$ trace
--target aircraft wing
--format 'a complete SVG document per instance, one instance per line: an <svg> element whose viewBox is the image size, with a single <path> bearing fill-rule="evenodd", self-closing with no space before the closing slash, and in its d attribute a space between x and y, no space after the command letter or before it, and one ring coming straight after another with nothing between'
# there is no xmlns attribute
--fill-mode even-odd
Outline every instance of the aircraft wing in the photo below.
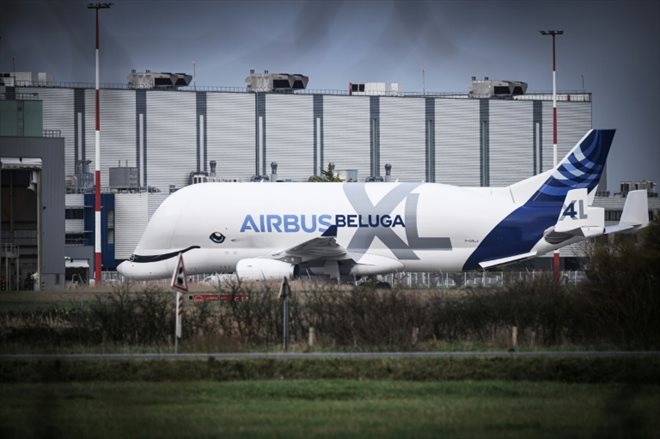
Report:
<svg viewBox="0 0 660 439"><path fill-rule="evenodd" d="M289 260L293 259L302 262L318 259L340 259L347 254L347 250L336 242L337 225L330 226L320 237L314 238L289 248L270 255L270 257L281 260Z"/></svg>
<svg viewBox="0 0 660 439"><path fill-rule="evenodd" d="M533 258L537 256L537 252L535 251L497 259L485 261L480 262L479 265L481 268L486 269L494 267L513 263Z"/></svg>

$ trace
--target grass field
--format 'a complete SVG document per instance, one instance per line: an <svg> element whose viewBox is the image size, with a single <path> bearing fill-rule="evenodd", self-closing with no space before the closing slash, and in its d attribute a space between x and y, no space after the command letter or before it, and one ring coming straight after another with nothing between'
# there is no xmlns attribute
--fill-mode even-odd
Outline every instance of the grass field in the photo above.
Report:
<svg viewBox="0 0 660 439"><path fill-rule="evenodd" d="M166 438L203 437L439 437L656 437L660 428L660 386L620 384L571 384L551 382L513 382L493 381L427 382L351 380L270 380L262 381L149 383L141 382L41 383L0 383L0 437L162 437Z"/></svg>

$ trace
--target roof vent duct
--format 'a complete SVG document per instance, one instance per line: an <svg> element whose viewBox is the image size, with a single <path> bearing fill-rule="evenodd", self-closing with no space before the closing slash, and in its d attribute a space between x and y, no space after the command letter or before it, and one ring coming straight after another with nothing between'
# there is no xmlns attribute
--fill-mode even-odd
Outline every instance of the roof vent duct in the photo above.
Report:
<svg viewBox="0 0 660 439"><path fill-rule="evenodd" d="M264 73L255 73L250 69L250 73L245 80L248 92L280 92L291 93L297 90L301 90L306 88L309 80L307 76L300 74L278 73L269 73L268 70L264 70Z"/></svg>

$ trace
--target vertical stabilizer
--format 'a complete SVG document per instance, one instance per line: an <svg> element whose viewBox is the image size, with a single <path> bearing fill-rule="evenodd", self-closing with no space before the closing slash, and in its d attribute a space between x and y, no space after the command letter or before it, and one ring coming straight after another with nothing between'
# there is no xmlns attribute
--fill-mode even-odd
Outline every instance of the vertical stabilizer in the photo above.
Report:
<svg viewBox="0 0 660 439"><path fill-rule="evenodd" d="M558 164L555 168L517 183L510 186L511 194L517 202L547 202L561 205L570 190L586 188L591 203L604 169L606 160L614 137L615 130L591 129Z"/></svg>
<svg viewBox="0 0 660 439"><path fill-rule="evenodd" d="M488 262L505 260L518 256L527 257L548 230L555 227L560 219L560 229L583 231L585 236L603 232L604 215L602 209L588 207L589 194L595 190L601 177L614 135L615 130L594 130L588 132L574 147L554 169L509 186L512 197L519 206L492 229L466 261L464 269L488 266ZM562 235L555 238L564 240L566 232L556 232Z"/></svg>

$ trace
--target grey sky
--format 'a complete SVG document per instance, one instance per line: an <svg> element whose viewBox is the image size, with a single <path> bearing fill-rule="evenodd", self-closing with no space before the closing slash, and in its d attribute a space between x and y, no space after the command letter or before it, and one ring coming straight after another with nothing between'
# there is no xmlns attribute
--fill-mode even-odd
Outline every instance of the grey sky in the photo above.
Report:
<svg viewBox="0 0 660 439"><path fill-rule="evenodd" d="M551 38L538 35L538 29L564 29L565 35L558 38L558 86L560 90L581 90L583 75L585 88L593 93L593 127L618 129L608 168L609 189L615 189L621 180L651 179L660 182L660 1L342 1L142 1L114 0L113 8L101 12L101 82L124 83L131 68L192 73L192 61L196 61L197 85L241 86L249 69L302 73L310 77L309 89L346 89L349 82L384 81L400 82L406 91L422 91L422 69L426 70L426 91L466 91L470 76L525 80L533 91L551 91ZM86 8L87 1L9 1L3 2L0 13L0 71L12 70L12 56L18 71L47 71L56 82L94 82L94 12Z"/></svg>

